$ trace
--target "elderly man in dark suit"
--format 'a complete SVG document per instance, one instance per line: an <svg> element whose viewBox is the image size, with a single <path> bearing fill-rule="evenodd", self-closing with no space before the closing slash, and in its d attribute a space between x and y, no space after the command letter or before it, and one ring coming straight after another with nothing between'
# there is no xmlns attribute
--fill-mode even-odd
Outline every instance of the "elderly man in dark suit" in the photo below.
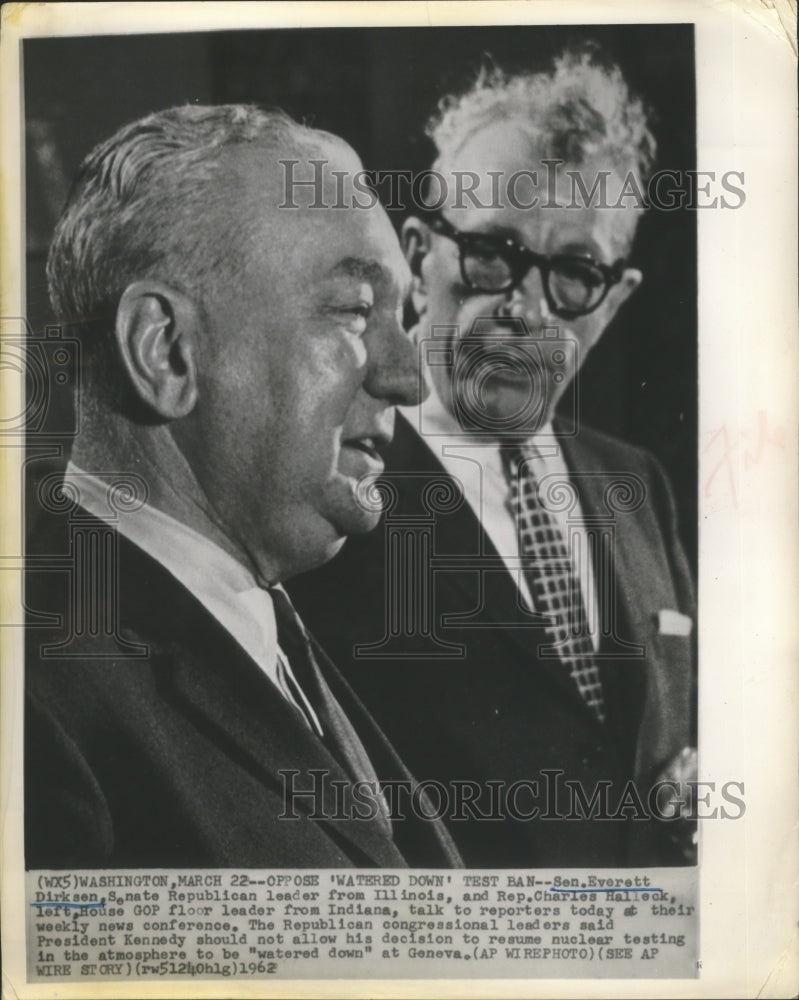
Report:
<svg viewBox="0 0 799 1000"><path fill-rule="evenodd" d="M694 777L693 585L676 530L674 504L664 475L653 456L582 425L579 414L554 411L585 357L642 277L627 261L655 148L644 110L615 67L600 65L590 53L565 53L549 74L483 77L462 97L447 99L429 131L439 150L427 207L406 222L402 237L413 275L414 334L434 389L426 403L404 411L382 475L370 493L386 510L383 526L372 535L352 539L331 564L293 583L296 604L419 778L428 784L469 866L680 864L691 859L692 830L681 814L682 780Z"/></svg>
<svg viewBox="0 0 799 1000"><path fill-rule="evenodd" d="M333 556L347 534L371 530L378 518L356 499L359 481L384 469L381 453L393 435L394 406L420 400L416 355L398 319L409 271L383 209L313 211L314 188L285 204L283 159L299 174L314 160L327 162L319 191L333 193L332 170L352 176L361 164L341 139L248 106L186 107L160 112L125 127L87 157L57 228L47 266L51 296L58 319L77 324L82 354L79 433L63 483L43 482L38 494L49 515L30 543L26 601L30 615L26 671L26 862L29 868L164 866L240 867L457 865L459 857L436 819L392 819L377 781L414 783L390 744L304 628L280 582Z"/></svg>

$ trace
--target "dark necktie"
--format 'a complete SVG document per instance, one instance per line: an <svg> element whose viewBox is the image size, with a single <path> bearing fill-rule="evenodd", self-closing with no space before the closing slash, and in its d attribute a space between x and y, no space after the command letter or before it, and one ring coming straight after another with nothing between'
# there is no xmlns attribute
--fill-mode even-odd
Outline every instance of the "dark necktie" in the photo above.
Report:
<svg viewBox="0 0 799 1000"><path fill-rule="evenodd" d="M510 501L517 527L520 553L536 611L548 617L549 622L544 628L552 649L544 651L543 656L556 656L569 671L579 693L601 723L605 722L604 698L601 681L588 628L579 579L574 570L567 545L557 522L541 501L532 463L538 456L533 445L502 447L503 464L510 488Z"/></svg>
<svg viewBox="0 0 799 1000"><path fill-rule="evenodd" d="M378 779L370 759L360 739L323 678L315 656L311 639L285 591L277 587L268 589L274 603L278 642L309 701L318 717L323 731L322 740L354 782L367 782L374 788L378 788ZM391 836L391 824L382 795L377 795L379 810L377 819Z"/></svg>

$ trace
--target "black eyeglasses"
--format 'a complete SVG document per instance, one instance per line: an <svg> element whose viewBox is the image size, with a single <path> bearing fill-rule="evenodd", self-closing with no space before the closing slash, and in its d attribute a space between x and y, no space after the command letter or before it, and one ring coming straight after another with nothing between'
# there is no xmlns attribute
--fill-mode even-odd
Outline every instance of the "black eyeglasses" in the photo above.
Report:
<svg viewBox="0 0 799 1000"><path fill-rule="evenodd" d="M437 211L427 213L427 221L433 231L454 241L459 249L461 275L465 286L473 293L492 294L509 291L518 286L533 266L539 269L548 306L552 313L564 319L572 319L589 314L601 304L611 287L621 281L626 260L620 259L610 266L598 262L587 256L539 254L512 240L494 235L459 231Z"/></svg>

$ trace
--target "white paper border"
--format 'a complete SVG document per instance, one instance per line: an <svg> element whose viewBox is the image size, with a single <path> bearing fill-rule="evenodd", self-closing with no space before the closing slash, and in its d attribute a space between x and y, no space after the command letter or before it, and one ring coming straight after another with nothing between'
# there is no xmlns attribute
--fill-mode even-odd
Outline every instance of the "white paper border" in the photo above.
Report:
<svg viewBox="0 0 799 1000"><path fill-rule="evenodd" d="M794 994L797 981L796 893L797 741L797 409L796 110L795 55L777 9L758 2L593 3L536 1L489 3L124 3L6 4L2 9L0 68L2 88L2 316L23 315L24 256L21 252L22 149L20 37L190 31L256 27L496 24L550 24L694 22L696 30L699 170L744 170L746 202L740 210L699 212L700 494L715 464L714 452L703 450L722 427L737 444L732 460L738 504L715 487L710 499L700 495L700 778L745 781L746 820L703 823L700 921L702 972L700 980L595 980L460 981L235 983L192 982L184 987L150 983L24 985L21 784L22 629L2 630L3 997L277 996L463 996L774 997ZM9 568L8 553L19 551L20 503L19 452L2 448L2 561ZM2 402L4 417L21 411L19 381L3 371ZM781 442L747 453L745 431L755 443L761 410L767 415L767 427ZM6 586L1 594L6 612L19 594Z"/></svg>

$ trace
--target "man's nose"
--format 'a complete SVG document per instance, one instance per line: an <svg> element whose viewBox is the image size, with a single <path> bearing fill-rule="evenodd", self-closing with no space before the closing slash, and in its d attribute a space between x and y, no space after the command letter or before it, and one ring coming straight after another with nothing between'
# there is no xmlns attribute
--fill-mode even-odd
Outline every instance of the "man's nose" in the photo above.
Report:
<svg viewBox="0 0 799 1000"><path fill-rule="evenodd" d="M497 315L505 317L522 318L533 330L554 319L549 310L539 269L533 265L522 280L499 299L496 306Z"/></svg>
<svg viewBox="0 0 799 1000"><path fill-rule="evenodd" d="M387 400L394 405L416 405L428 397L429 391L422 373L418 348L397 320L391 319L382 330L375 331L373 343L369 345L369 358L365 388L373 397Z"/></svg>

